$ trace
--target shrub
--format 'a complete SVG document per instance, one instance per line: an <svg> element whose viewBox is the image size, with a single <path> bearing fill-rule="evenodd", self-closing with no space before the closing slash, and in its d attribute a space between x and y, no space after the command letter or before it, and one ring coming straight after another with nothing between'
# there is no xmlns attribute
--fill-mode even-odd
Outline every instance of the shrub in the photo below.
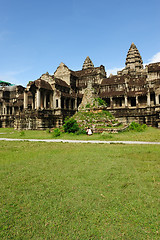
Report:
<svg viewBox="0 0 160 240"><path fill-rule="evenodd" d="M63 124L64 131L70 133L74 133L78 131L79 129L79 128L78 124L76 120L72 118L68 119L66 119L64 125Z"/></svg>
<svg viewBox="0 0 160 240"><path fill-rule="evenodd" d="M96 100L94 101L97 101L99 106L103 106L106 107L107 105L105 101L99 97L94 99Z"/></svg>
<svg viewBox="0 0 160 240"><path fill-rule="evenodd" d="M25 134L24 130L23 132L22 130L20 133L20 136L24 136Z"/></svg>
<svg viewBox="0 0 160 240"><path fill-rule="evenodd" d="M76 133L76 135L86 134L86 133L85 129L81 128L79 128L79 129Z"/></svg>
<svg viewBox="0 0 160 240"><path fill-rule="evenodd" d="M59 128L55 128L53 132L53 136L56 137L60 136L61 132Z"/></svg>
<svg viewBox="0 0 160 240"><path fill-rule="evenodd" d="M112 119L113 118L115 118L113 116L109 111L103 110L103 113L108 117Z"/></svg>
<svg viewBox="0 0 160 240"><path fill-rule="evenodd" d="M129 126L129 128L128 129L133 131L140 132L144 131L146 128L146 124L142 124L142 125L138 123L134 122L132 122Z"/></svg>
<svg viewBox="0 0 160 240"><path fill-rule="evenodd" d="M86 108L90 108L90 104L86 104Z"/></svg>

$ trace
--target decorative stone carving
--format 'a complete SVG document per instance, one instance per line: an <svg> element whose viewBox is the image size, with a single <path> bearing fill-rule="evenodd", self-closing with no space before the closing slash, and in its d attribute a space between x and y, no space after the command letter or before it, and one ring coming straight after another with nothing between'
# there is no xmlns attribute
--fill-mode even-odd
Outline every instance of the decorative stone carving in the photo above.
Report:
<svg viewBox="0 0 160 240"><path fill-rule="evenodd" d="M143 62L140 54L135 44L133 43L132 43L129 50L127 54L126 63L125 62L126 66L126 69L131 69L135 70L139 69L143 69Z"/></svg>
<svg viewBox="0 0 160 240"><path fill-rule="evenodd" d="M81 110L79 109L84 109L88 107L86 106L93 106L94 102L95 102L95 98L97 98L98 97L96 93L95 94L95 89L93 89L91 81L89 81L88 84L87 88L84 90L84 92L81 104L80 104L78 109Z"/></svg>
<svg viewBox="0 0 160 240"><path fill-rule="evenodd" d="M82 70L83 69L94 68L94 64L93 63L89 57L90 56L87 56L83 64Z"/></svg>
<svg viewBox="0 0 160 240"><path fill-rule="evenodd" d="M54 75L55 78L57 78L61 79L66 82L66 83L70 85L70 80L71 80L70 78L71 72L69 68L63 63L61 62L59 66L55 72Z"/></svg>
<svg viewBox="0 0 160 240"><path fill-rule="evenodd" d="M79 109L83 109L88 108L101 110L103 108L112 112L121 122L128 123L135 121L149 125L160 127L160 62L149 64L143 70L143 63L139 52L134 43L132 43L128 52L126 60L126 67L116 75L111 75L107 78L104 66L95 67L89 57L85 59L82 70L74 71L71 70L62 62L52 76L48 72L44 74L38 79L28 83L26 89L21 86L2 86L0 89L0 126L5 127L11 127L15 126L16 129L24 128L27 129L41 129L59 126L62 124L66 116L71 116ZM98 101L101 101L102 105L99 106Z"/></svg>

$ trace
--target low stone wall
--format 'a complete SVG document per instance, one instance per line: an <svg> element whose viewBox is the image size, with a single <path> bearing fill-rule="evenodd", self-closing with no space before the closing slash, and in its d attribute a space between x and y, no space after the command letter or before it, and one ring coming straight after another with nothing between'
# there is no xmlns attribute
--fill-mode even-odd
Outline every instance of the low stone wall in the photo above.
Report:
<svg viewBox="0 0 160 240"><path fill-rule="evenodd" d="M3 115L1 116L0 117L0 127L5 128L13 128L14 126L14 115Z"/></svg>
<svg viewBox="0 0 160 240"><path fill-rule="evenodd" d="M93 133L100 133L105 132L112 133L116 133L125 131L128 127L130 125L127 125L122 128L107 128L109 129L103 128L98 128L100 129L96 128L94 131L93 129Z"/></svg>
<svg viewBox="0 0 160 240"><path fill-rule="evenodd" d="M15 116L14 124L14 128L19 130L23 129L30 130L41 130L49 128L58 127L62 125L62 116L60 115L55 115L52 110L38 110L36 111L25 111L20 114Z"/></svg>
<svg viewBox="0 0 160 240"><path fill-rule="evenodd" d="M114 115L116 119L124 124L129 124L133 122L133 121L138 123L141 124L145 124L149 126L156 127L158 127L158 125L160 121L160 111L157 107L157 109L154 107L146 107L144 108L138 108L130 109L132 108L114 109L110 110L110 112Z"/></svg>

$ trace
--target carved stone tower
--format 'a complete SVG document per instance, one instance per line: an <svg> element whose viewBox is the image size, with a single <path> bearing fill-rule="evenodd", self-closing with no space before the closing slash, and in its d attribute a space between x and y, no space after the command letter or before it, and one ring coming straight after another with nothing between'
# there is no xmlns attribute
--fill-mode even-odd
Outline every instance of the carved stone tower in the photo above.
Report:
<svg viewBox="0 0 160 240"><path fill-rule="evenodd" d="M94 68L94 64L93 63L89 57L90 56L87 56L83 64L82 70L83 69Z"/></svg>
<svg viewBox="0 0 160 240"><path fill-rule="evenodd" d="M134 71L138 70L143 69L143 62L140 54L135 44L133 43L132 43L128 52L126 60L126 64L125 62L126 66L125 69L136 70Z"/></svg>

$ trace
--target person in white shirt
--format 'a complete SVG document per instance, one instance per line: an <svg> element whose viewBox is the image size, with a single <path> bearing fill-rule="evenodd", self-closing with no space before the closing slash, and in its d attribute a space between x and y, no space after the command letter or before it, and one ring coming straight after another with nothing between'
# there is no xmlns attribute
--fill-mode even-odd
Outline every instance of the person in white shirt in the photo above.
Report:
<svg viewBox="0 0 160 240"><path fill-rule="evenodd" d="M87 135L92 135L92 131L88 126L86 133L87 131Z"/></svg>

